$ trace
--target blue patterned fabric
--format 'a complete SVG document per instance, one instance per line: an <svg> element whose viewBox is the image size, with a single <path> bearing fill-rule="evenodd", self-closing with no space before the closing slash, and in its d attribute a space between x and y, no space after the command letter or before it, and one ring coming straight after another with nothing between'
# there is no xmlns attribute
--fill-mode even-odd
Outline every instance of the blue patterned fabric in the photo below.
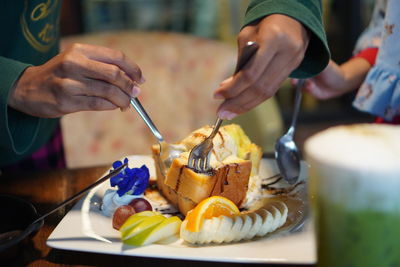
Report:
<svg viewBox="0 0 400 267"><path fill-rule="evenodd" d="M378 54L376 64L369 72L352 105L360 110L383 118L390 121L396 116L400 115L400 1L396 0L389 0L387 4L385 18L381 36L382 42Z"/></svg>
<svg viewBox="0 0 400 267"><path fill-rule="evenodd" d="M365 49L373 47L380 47L381 43L381 38L385 15L386 12L387 0L376 0L372 14L371 19L367 28L363 32L358 39L354 51L354 56L360 52Z"/></svg>

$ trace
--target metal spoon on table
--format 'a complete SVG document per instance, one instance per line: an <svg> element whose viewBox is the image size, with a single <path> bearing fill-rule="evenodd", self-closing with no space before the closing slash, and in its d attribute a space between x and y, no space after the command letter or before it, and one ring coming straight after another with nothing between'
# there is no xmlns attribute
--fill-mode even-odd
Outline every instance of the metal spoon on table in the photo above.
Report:
<svg viewBox="0 0 400 267"><path fill-rule="evenodd" d="M75 200L91 189L120 173L127 165L127 162L117 168L87 187L64 201L43 215L36 219L31 223L23 230L14 230L6 232L0 234L0 252L8 248L17 244L24 239L29 235L37 230L42 227L44 218L45 218L61 208ZM6 221L6 218L1 219Z"/></svg>
<svg viewBox="0 0 400 267"><path fill-rule="evenodd" d="M284 179L290 184L296 183L299 177L301 168L300 163L300 158L299 151L294 141L294 136L297 120L298 115L300 107L302 95L302 88L304 84L305 80L299 79L296 86L296 90L295 103L292 120L291 124L286 134L279 138L276 143L275 148L275 157L281 174Z"/></svg>

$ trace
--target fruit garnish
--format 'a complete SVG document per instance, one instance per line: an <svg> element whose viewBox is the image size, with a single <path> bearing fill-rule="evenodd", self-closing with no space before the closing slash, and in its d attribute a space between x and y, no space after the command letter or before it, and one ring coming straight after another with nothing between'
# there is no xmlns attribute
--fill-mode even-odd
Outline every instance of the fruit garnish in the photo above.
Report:
<svg viewBox="0 0 400 267"><path fill-rule="evenodd" d="M137 195L141 195L145 190L148 186L149 178L150 177L148 168L144 164L139 168L131 168L127 167L117 175L110 179L110 183L112 187L118 186L117 194L121 197L125 194ZM117 168L123 164L121 161L115 161L113 164L113 169ZM124 158L124 163L128 163L128 158Z"/></svg>
<svg viewBox="0 0 400 267"><path fill-rule="evenodd" d="M135 209L131 206L129 205L122 205L114 212L113 217L112 223L114 229L119 230L120 228L128 218L132 215L136 213Z"/></svg>
<svg viewBox="0 0 400 267"><path fill-rule="evenodd" d="M237 242L243 240L249 240L255 237L261 237L276 230L284 225L288 216L288 208L284 202L277 202L249 213L243 213L229 217L225 216L213 217L209 219L204 219L203 224L198 232L189 231L187 228L188 221L186 218L183 222L180 231L180 238L189 243L196 244L205 244L214 243L218 244L222 243Z"/></svg>
<svg viewBox="0 0 400 267"><path fill-rule="evenodd" d="M152 211L152 207L151 205L146 199L142 198L134 198L128 205L132 207L133 207L136 213L144 211Z"/></svg>
<svg viewBox="0 0 400 267"><path fill-rule="evenodd" d="M145 217L145 219L126 232L121 232L121 236L123 243L130 245L137 246L138 246L142 245L144 241L151 232L154 229L167 218L162 215L155 215L153 216Z"/></svg>
<svg viewBox="0 0 400 267"><path fill-rule="evenodd" d="M180 228L182 221L176 216L171 217L167 218L155 227L143 240L140 245L146 245L160 241L166 240L166 239L179 234Z"/></svg>
<svg viewBox="0 0 400 267"><path fill-rule="evenodd" d="M136 213L130 216L124 223L120 228L119 230L122 234L123 235L133 228L143 220L147 217L154 216L154 215L158 215L161 214L156 212L150 211L144 211L142 212Z"/></svg>
<svg viewBox="0 0 400 267"><path fill-rule="evenodd" d="M143 212L137 213L129 217L124 224L120 228L122 243L135 246L146 245L157 242L167 242L170 240L176 240L179 234L180 229L182 221L176 216L173 216L168 218L164 216L157 212L149 211L145 211Z"/></svg>
<svg viewBox="0 0 400 267"><path fill-rule="evenodd" d="M223 215L229 217L231 217L235 215L240 214L238 207L230 200L224 197L218 196L213 196L208 198L207 198L200 202L193 210L189 211L185 219L187 220L186 229L192 232L196 232L200 231L202 224L205 219L209 219L213 217L217 217Z"/></svg>

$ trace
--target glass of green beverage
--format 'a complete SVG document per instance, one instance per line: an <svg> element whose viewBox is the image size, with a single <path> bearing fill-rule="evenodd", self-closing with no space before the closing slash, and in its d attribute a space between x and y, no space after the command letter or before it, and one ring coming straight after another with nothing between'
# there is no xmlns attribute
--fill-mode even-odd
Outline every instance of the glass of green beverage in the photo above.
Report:
<svg viewBox="0 0 400 267"><path fill-rule="evenodd" d="M313 216L316 229L318 266L328 267L355 266L365 267L372 266L400 266L400 127L389 125L367 124L355 124L351 125L332 127L309 138L305 144L305 154L310 167L310 181L309 185L310 199L313 209Z"/></svg>

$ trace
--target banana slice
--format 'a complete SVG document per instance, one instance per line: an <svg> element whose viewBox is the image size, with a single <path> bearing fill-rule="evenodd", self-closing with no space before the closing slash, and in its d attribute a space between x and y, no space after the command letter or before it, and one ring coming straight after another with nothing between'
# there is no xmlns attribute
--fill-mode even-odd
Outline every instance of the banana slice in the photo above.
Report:
<svg viewBox="0 0 400 267"><path fill-rule="evenodd" d="M252 219L246 214L240 214L242 215L237 215L241 217L243 221L243 225L239 233L234 239L233 241L237 242L238 241L242 240L246 236L248 232L251 228L253 223Z"/></svg>
<svg viewBox="0 0 400 267"><path fill-rule="evenodd" d="M200 244L204 244L209 243L212 241L212 236L213 234L216 230L214 226L214 222L213 218L209 219L205 219L203 222L203 224L201 230L199 231L199 235L196 243Z"/></svg>
<svg viewBox="0 0 400 267"><path fill-rule="evenodd" d="M274 231L286 223L288 213L288 209L285 203L281 202L276 202L269 206L250 213L237 215L233 217L221 216L204 220L203 224L199 232L191 232L186 229L187 220L183 221L180 232L181 238L190 243L196 244L221 243L237 242L241 240L250 240L256 236L260 237Z"/></svg>
<svg viewBox="0 0 400 267"><path fill-rule="evenodd" d="M254 212L247 215L252 219L252 226L244 237L245 240L249 240L253 238L259 232L262 225L262 219L260 215Z"/></svg>
<svg viewBox="0 0 400 267"><path fill-rule="evenodd" d="M181 225L180 233L180 237L184 240L190 243L195 244L197 241L200 234L200 232L194 232L188 231L186 228L187 222L188 221L184 220Z"/></svg>
<svg viewBox="0 0 400 267"><path fill-rule="evenodd" d="M283 218L287 218L288 212L288 208L286 204L282 202L277 202L273 204L280 210L282 217Z"/></svg>
<svg viewBox="0 0 400 267"><path fill-rule="evenodd" d="M218 229L213 236L213 237L212 241L215 243L221 243L225 241L231 232L233 224L233 219L229 217L225 216L221 216L219 217L214 217L216 220L220 222L217 229Z"/></svg>
<svg viewBox="0 0 400 267"><path fill-rule="evenodd" d="M272 212L271 213L273 217L274 218L272 223L270 232L274 231L278 228L280 223L281 223L282 217L282 215L279 209L274 206L271 206L266 209L270 212Z"/></svg>
<svg viewBox="0 0 400 267"><path fill-rule="evenodd" d="M259 237L260 237L265 235L270 232L271 232L272 228L273 221L274 219L271 213L268 211L264 209L259 209L261 210L255 211L263 218L262 223L262 225L259 230L259 232L255 235Z"/></svg>
<svg viewBox="0 0 400 267"><path fill-rule="evenodd" d="M244 222L241 216L236 216L232 218L233 224L232 228L230 230L228 235L224 241L228 243L233 241L234 240L236 236L238 236L243 226Z"/></svg>
<svg viewBox="0 0 400 267"><path fill-rule="evenodd" d="M219 217L213 217L214 218L210 219L211 221L211 222L208 227L209 227L209 231L205 230L209 233L205 241L204 240L205 245L207 243L215 242L215 237L218 233L220 230L220 225L222 222Z"/></svg>

